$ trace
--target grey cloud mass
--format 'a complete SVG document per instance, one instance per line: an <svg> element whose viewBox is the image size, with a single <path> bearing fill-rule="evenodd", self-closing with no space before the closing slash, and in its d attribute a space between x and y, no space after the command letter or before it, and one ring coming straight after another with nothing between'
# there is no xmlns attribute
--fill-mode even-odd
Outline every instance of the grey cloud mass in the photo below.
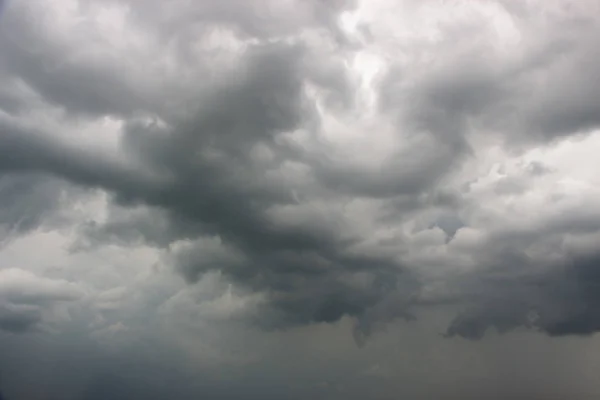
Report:
<svg viewBox="0 0 600 400"><path fill-rule="evenodd" d="M60 303L71 302L83 297L83 291L74 284L63 280L55 280L39 277L22 269L8 268L0 271L0 328L5 331L17 333L40 329L44 329L44 325L52 314L57 312L53 308Z"/></svg>
<svg viewBox="0 0 600 400"><path fill-rule="evenodd" d="M595 46L600 36L600 4L594 0L445 2L433 1L238 1L16 0L0 4L0 348L13 355L0 363L0 387L9 398L195 398L200 395L224 398L394 398L394 394L437 397L450 392L429 388L424 382L439 380L440 389L456 383L455 395L486 397L484 387L496 378L497 395L542 396L552 393L572 394L577 381L589 393L600 393L585 375L557 384L567 367L549 367L550 355L540 356L541 379L522 371L503 379L502 346L534 346L563 355L585 352L577 340L592 341L600 328L599 285L600 179L596 154L600 149L600 56ZM426 347L440 349L422 370L412 370L399 359L404 348L413 356ZM41 358L77 369L72 378L58 370L50 379L43 364L26 373ZM583 370L599 360L573 358ZM508 386L524 384L532 391L510 393ZM401 374L407 387L399 388L389 378ZM83 355L63 354L69 342ZM30 379L39 382L39 393L31 388ZM452 369L453 358L464 367Z"/></svg>

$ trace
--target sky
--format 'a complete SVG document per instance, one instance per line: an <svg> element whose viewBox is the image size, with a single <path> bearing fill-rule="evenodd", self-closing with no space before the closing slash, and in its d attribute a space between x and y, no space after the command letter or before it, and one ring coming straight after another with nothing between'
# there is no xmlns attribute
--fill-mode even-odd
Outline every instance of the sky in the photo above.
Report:
<svg viewBox="0 0 600 400"><path fill-rule="evenodd" d="M5 0L0 5L0 396L1 400L250 399L588 399L600 397L600 352L600 193L600 0L200 0Z"/></svg>

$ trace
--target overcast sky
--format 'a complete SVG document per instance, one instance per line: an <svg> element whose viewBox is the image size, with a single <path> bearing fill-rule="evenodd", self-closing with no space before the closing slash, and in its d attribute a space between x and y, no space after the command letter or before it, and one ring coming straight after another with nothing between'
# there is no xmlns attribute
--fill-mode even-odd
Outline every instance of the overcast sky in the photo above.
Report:
<svg viewBox="0 0 600 400"><path fill-rule="evenodd" d="M600 228L600 1L594 0L197 0L0 0L0 393L1 400L198 399L560 399L588 399L600 395L600 352Z"/></svg>

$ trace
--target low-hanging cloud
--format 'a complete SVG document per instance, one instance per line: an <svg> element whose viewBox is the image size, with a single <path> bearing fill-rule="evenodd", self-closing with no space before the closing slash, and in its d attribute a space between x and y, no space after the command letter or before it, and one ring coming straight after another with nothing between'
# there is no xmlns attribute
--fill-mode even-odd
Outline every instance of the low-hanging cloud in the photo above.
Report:
<svg viewBox="0 0 600 400"><path fill-rule="evenodd" d="M480 339L492 327L504 333L524 326L552 336L593 334L600 329L595 290L598 255L590 250L600 231L598 179L575 164L594 163L571 149L577 145L597 149L599 60L595 45L600 34L600 24L592 2L565 10L552 1L547 16L536 12L534 2L523 5L502 1L471 5L473 14L457 12L436 25L429 6L409 2L247 2L151 2L85 0L64 11L46 2L8 4L0 29L0 179L0 244L33 232L62 229L69 238L72 257L112 246L141 248L161 254L159 265L179 274L191 287L216 274L229 296L202 314L216 320L218 312L269 331L342 321L347 316L355 321L354 337L359 345L377 328L395 319L415 320L421 308L449 305L466 308L449 325L444 336ZM55 303L83 301L84 293L73 283L15 269L0 269L0 330L23 332L40 326ZM157 291L139 295L138 281L132 280L131 300L142 324L148 312L140 298L172 311L179 298ZM98 302L95 323L108 325L110 334L123 331L116 299L108 308ZM408 29L393 36L396 23L390 15L404 16ZM410 19L425 21L422 34L410 35ZM75 217L64 210L85 208L95 195L101 199ZM107 278L94 291L112 293Z"/></svg>

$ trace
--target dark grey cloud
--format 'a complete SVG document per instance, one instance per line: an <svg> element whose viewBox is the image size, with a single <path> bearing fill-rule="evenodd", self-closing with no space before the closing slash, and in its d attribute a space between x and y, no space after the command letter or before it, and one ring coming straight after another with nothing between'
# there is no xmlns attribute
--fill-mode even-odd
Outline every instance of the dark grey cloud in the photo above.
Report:
<svg viewBox="0 0 600 400"><path fill-rule="evenodd" d="M70 360L56 353L57 364L90 366L68 385L47 388L63 398L155 398L192 396L277 398L326 395L330 398L353 398L351 377L291 388L295 384L319 378L320 366L299 379L283 357L299 358L294 346L317 337L326 337L322 358L351 352L363 378L389 379L395 369L383 367L388 351L366 346L366 338L440 308L463 309L443 330L446 337L482 338L491 330L528 337L527 329L550 336L590 335L600 329L595 293L598 258L593 246L600 230L597 179L579 167L585 157L567 149L597 145L591 132L598 127L597 73L600 60L594 46L600 28L591 3L567 9L550 3L547 14L535 11L534 3L495 2L470 4L476 17L458 13L446 21L430 8L435 3L326 1L188 2L79 0L62 7L36 0L10 3L0 22L0 244L0 311L0 344L44 336L58 323L75 337L85 336L120 349L137 345L142 355L104 360ZM244 367L207 367L197 379L171 375L159 365L173 359L148 350L161 332L191 353L213 354L217 364L225 359L269 364L248 375ZM49 231L61 238L47 261L44 247L24 255L24 242ZM355 355L338 335L343 327L366 352ZM357 373L341 359L333 374ZM230 348L210 353L204 340ZM381 359L376 366L366 363L370 350ZM156 357L152 366L139 365L150 352ZM82 343L96 358L96 344ZM463 346L460 341L446 340L442 346ZM15 390L21 397L36 398L31 392ZM22 363L33 366L33 350ZM227 389L227 372L236 384ZM124 363L111 372L110 362Z"/></svg>
<svg viewBox="0 0 600 400"><path fill-rule="evenodd" d="M499 275L493 273L477 282L477 293L473 293L473 300L475 304L459 315L450 325L446 334L450 336L460 336L470 339L481 339L489 328L494 328L502 333L518 328L534 329L552 336L577 335L590 335L598 332L600 320L598 313L598 254L574 255L551 268L526 276L510 274Z"/></svg>
<svg viewBox="0 0 600 400"><path fill-rule="evenodd" d="M59 36L39 37L30 22L50 16L16 4L2 47L8 52L2 70L9 76L18 76L47 102L60 107L74 117L82 113L130 118L123 129L119 153L103 153L56 136L48 128L19 121L16 116L2 116L1 169L7 173L47 174L86 188L106 190L121 209L148 206L142 214L119 215L103 223L91 220L82 226L79 245L116 241L122 244L147 243L164 249L181 240L200 240L196 251L173 255L177 268L189 282L195 282L206 273L217 270L245 289L265 293L269 300L267 325L281 326L339 320L344 314L370 320L366 315L404 316L421 284L393 254L357 254L348 250L363 241L368 232L352 234L343 231L347 218L336 209L345 199L360 198L384 199L388 204L407 203L410 208L395 218L405 221L433 204L420 200L459 167L471 150L467 140L472 129L503 128L511 135L536 128L547 135L575 133L591 125L586 120L561 128L543 118L556 112L538 114L528 107L520 117L504 106L521 102L524 89L550 102L539 81L530 77L544 61L543 77L559 79L564 67L554 65L562 52L570 52L569 63L593 63L593 53L587 52L587 38L597 30L593 25L577 35L570 32L542 39L533 52L522 59L494 61L492 49L471 42L469 30L455 32L446 39L461 42L460 48L442 53L451 63L433 63L424 68L393 67L383 82L381 97L382 117L391 116L395 129L414 145L398 151L376 169L329 158L327 144L318 152L307 151L296 143L284 140L286 132L326 129L317 107L304 88L308 83L344 98L352 89L338 58L318 60L320 53L304 43L266 42L265 37L290 34L288 26L256 26L255 9L242 11L226 4L197 10L197 18L185 13L168 20L191 30L199 17L211 19L214 23L236 24L249 37L259 38L259 43L249 43L236 67L199 86L183 113L174 113L156 93L157 87L137 86L135 75L113 60L107 65L60 61L78 47L78 42L61 42ZM445 230L448 242L465 223L452 211L431 224ZM293 21L305 27L320 25L332 29L332 20L316 18L318 6L308 1L306 14ZM130 4L138 24L159 23L163 17L156 7L140 8ZM506 195L526 190L527 182L507 179L497 184L497 194ZM29 214L29 224L8 208L13 227L39 225L35 212ZM305 176L287 175L284 168L290 161L310 172ZM153 39L163 46L169 34L185 35L161 24L167 36ZM310 202L329 202L333 208L317 213ZM92 15L98 4L86 1L81 10ZM209 237L219 238L211 250L201 244ZM255 159L256 150L269 154L261 162ZM573 122L582 109L573 102ZM154 123L134 115L153 114ZM559 46L565 41L574 42L571 50ZM346 111L351 113L356 104L346 101ZM341 32L335 30L325 36L336 39ZM35 43L40 51L25 51ZM398 297L393 306L382 305ZM558 19L559 27L571 21ZM540 104L535 97L526 104ZM48 208L59 206L43 200ZM541 232L533 231L531 241ZM489 52L491 58L477 56Z"/></svg>
<svg viewBox="0 0 600 400"><path fill-rule="evenodd" d="M43 132L28 131L7 121L4 126L5 134L0 141L2 152L7 155L2 162L5 171L43 171L89 188L102 188L113 194L116 202L121 205L144 204L164 210L168 226L164 232L156 233L155 219L150 215L151 222L121 220L99 228L105 238L134 234L154 244L167 245L175 240L203 235L218 235L227 246L226 253L241 253L234 263L226 262L232 255L214 259L204 253L190 261L181 261L179 268L189 280L194 281L204 273L216 269L221 270L235 282L257 291L267 291L280 321L271 321L266 324L282 325L337 320L344 315L361 315L387 295L374 281L393 278L402 268L387 257L344 255L344 248L357 239L342 237L335 227L306 224L279 224L267 215L268 208L289 205L294 214L293 182L284 177L269 181L263 176L286 160L277 158L266 165L255 165L248 155L254 146L263 145L276 152L281 145L277 143L277 134L312 124L316 117L315 111L301 90L303 83L312 78L311 65L306 65L307 48L275 44L253 46L236 72L209 92L192 117L181 121L169 121L166 127L137 123L128 126L122 141L123 157L109 158L86 149L78 150L73 144L47 140ZM369 276L358 290L343 281L361 270ZM94 231L94 222L86 226Z"/></svg>
<svg viewBox="0 0 600 400"><path fill-rule="evenodd" d="M24 270L14 268L0 269L0 330L17 333L36 331L44 328L45 316L51 316L53 312L52 307L62 303L66 303L80 299L85 293L76 285L63 280L56 280L40 277Z"/></svg>
<svg viewBox="0 0 600 400"><path fill-rule="evenodd" d="M7 305L8 306L3 306L0 312L0 328L1 330L13 333L20 333L29 331L35 328L35 326L41 321L41 312L35 307L25 307L21 306Z"/></svg>

